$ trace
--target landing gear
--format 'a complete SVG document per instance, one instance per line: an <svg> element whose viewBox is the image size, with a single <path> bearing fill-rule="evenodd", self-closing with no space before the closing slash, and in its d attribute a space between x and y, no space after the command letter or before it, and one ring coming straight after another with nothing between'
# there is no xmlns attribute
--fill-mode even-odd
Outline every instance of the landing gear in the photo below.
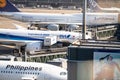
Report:
<svg viewBox="0 0 120 80"><path fill-rule="evenodd" d="M19 49L14 49L13 51L13 55L16 57L20 57Z"/></svg>
<svg viewBox="0 0 120 80"><path fill-rule="evenodd" d="M14 61L21 61L20 59L21 59L19 51L19 49L14 49L13 52L14 57L15 55ZM19 60L18 59L19 56Z"/></svg>
<svg viewBox="0 0 120 80"><path fill-rule="evenodd" d="M27 52L25 50L25 46L19 46L18 50L17 48L13 50L13 55L17 58L21 58L22 61L27 61Z"/></svg>
<svg viewBox="0 0 120 80"><path fill-rule="evenodd" d="M27 59L27 52L25 51L25 47L27 46L21 46L20 50L21 52L22 61L25 61L26 63Z"/></svg>

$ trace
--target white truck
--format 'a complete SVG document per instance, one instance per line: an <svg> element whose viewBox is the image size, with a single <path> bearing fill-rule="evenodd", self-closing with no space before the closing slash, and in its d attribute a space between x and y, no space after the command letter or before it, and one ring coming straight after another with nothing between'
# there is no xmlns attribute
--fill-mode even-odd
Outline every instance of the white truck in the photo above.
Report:
<svg viewBox="0 0 120 80"><path fill-rule="evenodd" d="M48 36L50 37L46 37L44 40L44 46L51 46L56 43L57 43L57 36Z"/></svg>

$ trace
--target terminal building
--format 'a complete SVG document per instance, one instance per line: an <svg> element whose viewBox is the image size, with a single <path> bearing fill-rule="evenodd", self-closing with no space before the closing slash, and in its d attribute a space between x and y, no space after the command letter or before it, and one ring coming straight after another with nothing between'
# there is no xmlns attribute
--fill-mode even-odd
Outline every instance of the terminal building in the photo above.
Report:
<svg viewBox="0 0 120 80"><path fill-rule="evenodd" d="M42 7L44 5L49 5L53 7L59 7L63 6L66 7L70 6L81 7L83 6L83 1L85 0L9 0L11 1L15 4L23 5L25 7L31 7L35 6L38 7ZM105 7L109 8L112 7L118 7L119 9L120 5L120 0L95 0L101 7L105 8ZM109 1L109 5L108 3Z"/></svg>
<svg viewBox="0 0 120 80"><path fill-rule="evenodd" d="M23 4L25 6L32 7L30 6L40 5L40 7L44 5L49 5L53 7L57 7L66 6L81 6L83 2L83 0L10 0L15 4Z"/></svg>
<svg viewBox="0 0 120 80"><path fill-rule="evenodd" d="M119 80L120 78L120 44L119 42L107 41L83 41L83 42L81 41L80 45L76 46L77 45L69 46L68 49L68 69L67 67L68 71L68 80Z"/></svg>

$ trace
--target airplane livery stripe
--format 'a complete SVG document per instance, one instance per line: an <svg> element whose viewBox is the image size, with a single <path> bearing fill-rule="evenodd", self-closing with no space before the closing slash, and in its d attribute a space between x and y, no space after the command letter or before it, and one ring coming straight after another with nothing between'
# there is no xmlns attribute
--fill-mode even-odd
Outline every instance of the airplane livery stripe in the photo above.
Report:
<svg viewBox="0 0 120 80"><path fill-rule="evenodd" d="M18 36L14 35L4 34L0 33L0 38L5 39L18 40L32 40L41 41L45 41L42 39L34 38L22 36Z"/></svg>

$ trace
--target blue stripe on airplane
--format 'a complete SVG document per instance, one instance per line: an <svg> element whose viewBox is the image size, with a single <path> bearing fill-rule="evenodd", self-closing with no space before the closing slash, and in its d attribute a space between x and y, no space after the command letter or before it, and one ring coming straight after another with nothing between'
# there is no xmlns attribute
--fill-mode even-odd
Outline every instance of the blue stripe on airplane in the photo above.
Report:
<svg viewBox="0 0 120 80"><path fill-rule="evenodd" d="M33 40L40 41L44 41L44 39L33 38L29 37L22 36L18 36L6 34L1 34L0 32L0 38L5 39L18 40Z"/></svg>

